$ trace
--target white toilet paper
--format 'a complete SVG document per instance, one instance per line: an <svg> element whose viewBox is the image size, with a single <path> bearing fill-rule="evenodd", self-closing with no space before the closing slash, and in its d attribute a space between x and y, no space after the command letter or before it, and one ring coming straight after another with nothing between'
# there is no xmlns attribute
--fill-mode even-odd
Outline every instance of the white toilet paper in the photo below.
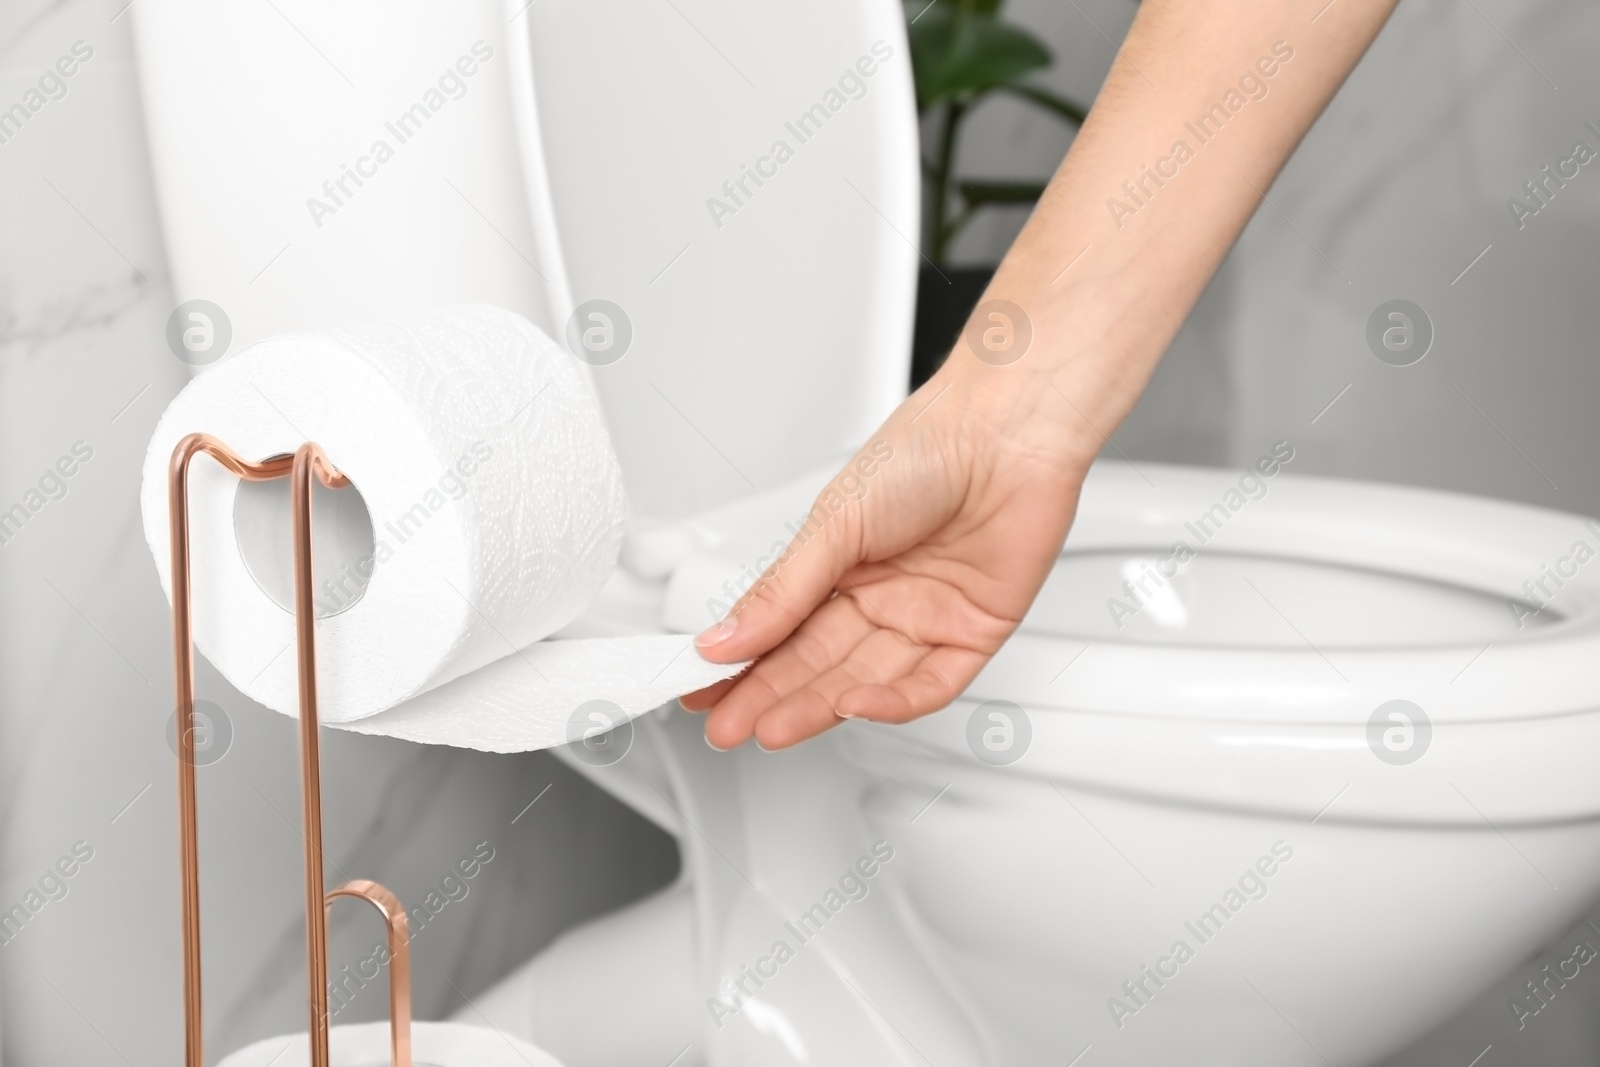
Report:
<svg viewBox="0 0 1600 1067"><path fill-rule="evenodd" d="M558 1060L513 1036L498 1031L452 1023L413 1022L412 1027L413 1067L562 1067ZM387 1021L332 1027L329 1036L329 1055L333 1067L390 1067L390 1035ZM306 1067L309 1063L309 1036L303 1033L266 1039L234 1052L222 1060L218 1067Z"/></svg>
<svg viewBox="0 0 1600 1067"><path fill-rule="evenodd" d="M570 741L566 724L580 704L609 700L628 718L738 670L704 662L684 635L536 643L580 615L614 568L626 521L621 476L596 400L568 354L524 319L493 307L447 308L412 321L268 339L203 373L174 399L155 430L145 462L141 501L145 533L169 600L171 591L167 474L172 449L189 432L210 433L253 462L293 451L305 440L317 442L358 491L370 517L371 547L336 569L325 564L320 526L316 582L322 603L317 631L319 711L323 722L430 742L512 752ZM293 716L298 705L292 600L270 580L288 567L288 511L237 500L241 482L208 457L194 459L189 480L193 620L197 648L238 690L266 706ZM365 521L337 525L365 534Z"/></svg>

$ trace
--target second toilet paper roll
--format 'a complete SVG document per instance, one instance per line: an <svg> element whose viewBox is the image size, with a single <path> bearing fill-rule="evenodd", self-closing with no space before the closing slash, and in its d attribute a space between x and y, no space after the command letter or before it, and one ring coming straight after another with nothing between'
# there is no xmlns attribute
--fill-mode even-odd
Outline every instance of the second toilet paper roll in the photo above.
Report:
<svg viewBox="0 0 1600 1067"><path fill-rule="evenodd" d="M568 742L567 717L584 700L606 700L630 717L736 670L706 663L677 634L535 644L579 616L614 569L626 522L621 474L594 396L569 355L519 316L493 307L448 308L410 321L277 338L259 343L191 381L163 415L146 456L141 502L145 530L165 591L171 596L167 470L174 447L189 432L208 432L253 462L292 451L315 440L355 489L316 495L318 692L321 719L331 725L366 723L365 730L504 752ZM205 457L189 468L192 610L197 648L245 696L290 715L298 705L292 598L287 586L287 481L247 486ZM405 703L432 690L439 695L413 709Z"/></svg>
<svg viewBox="0 0 1600 1067"><path fill-rule="evenodd" d="M417 1067L562 1067L557 1059L515 1037L493 1029L453 1023L413 1022L411 1028L413 1064ZM337 1067L367 1067L391 1064L389 1024L380 1022L333 1026L329 1034L330 1061ZM311 1059L307 1033L264 1039L226 1056L217 1067L307 1067Z"/></svg>

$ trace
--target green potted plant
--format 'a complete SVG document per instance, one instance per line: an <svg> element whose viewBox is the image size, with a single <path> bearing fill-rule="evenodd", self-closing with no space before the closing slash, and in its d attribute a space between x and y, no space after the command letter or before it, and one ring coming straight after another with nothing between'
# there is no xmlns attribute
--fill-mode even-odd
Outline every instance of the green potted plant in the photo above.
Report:
<svg viewBox="0 0 1600 1067"><path fill-rule="evenodd" d="M961 180L954 165L961 131L979 102L998 92L1022 99L1076 126L1082 123L1087 109L1032 82L1030 76L1053 63L1051 52L1036 36L1001 17L1002 0L910 0L905 4L918 110L925 130L935 129L931 144L924 143L922 165L926 190L923 246L930 265L923 268L919 282L913 362L913 388L928 377L940 364L993 272L993 267L951 267L946 262L952 243L973 217L987 206L1033 204L1043 192L1043 181Z"/></svg>

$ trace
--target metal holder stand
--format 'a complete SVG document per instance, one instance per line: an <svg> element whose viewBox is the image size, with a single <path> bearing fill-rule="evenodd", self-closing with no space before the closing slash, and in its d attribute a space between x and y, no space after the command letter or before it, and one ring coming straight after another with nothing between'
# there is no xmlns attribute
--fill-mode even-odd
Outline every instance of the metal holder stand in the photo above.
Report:
<svg viewBox="0 0 1600 1067"><path fill-rule="evenodd" d="M390 954L391 1055L393 1067L411 1067L410 973L406 911L392 892L376 883L360 879L324 893L318 716L317 711L311 513L312 477L333 490L350 484L315 443L303 443L292 456L273 457L259 463L249 463L213 436L191 433L177 444L168 468L175 681L178 752L185 1031L185 1067L204 1067L201 998L201 952L194 735L194 686L188 510L188 471L194 457L204 452L241 479L258 482L289 476L291 486L305 872L310 1059L311 1067L330 1067L327 971L327 911L339 897L359 898L373 905L386 919Z"/></svg>

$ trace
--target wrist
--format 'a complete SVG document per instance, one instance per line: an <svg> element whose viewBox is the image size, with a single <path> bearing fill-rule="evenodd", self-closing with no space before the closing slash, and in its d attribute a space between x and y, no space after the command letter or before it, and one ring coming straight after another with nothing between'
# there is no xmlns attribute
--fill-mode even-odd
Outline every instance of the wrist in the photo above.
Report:
<svg viewBox="0 0 1600 1067"><path fill-rule="evenodd" d="M1088 278L1052 285L1027 285L1026 275L1002 269L980 301L943 366L908 405L910 418L948 406L947 416L968 424L967 436L1006 438L1032 450L1048 450L1055 461L1085 471L1136 401L1166 342L1126 309L1130 301L1114 279Z"/></svg>

